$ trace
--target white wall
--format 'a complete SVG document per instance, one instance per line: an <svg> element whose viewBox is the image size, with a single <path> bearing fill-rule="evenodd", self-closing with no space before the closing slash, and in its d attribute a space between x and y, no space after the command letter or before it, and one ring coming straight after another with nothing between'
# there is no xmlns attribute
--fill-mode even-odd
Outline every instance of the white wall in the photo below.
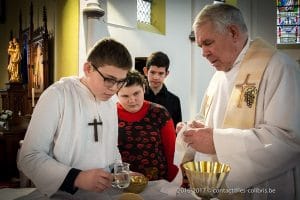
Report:
<svg viewBox="0 0 300 200"><path fill-rule="evenodd" d="M191 87L191 91L190 112L189 117L192 118L200 111L200 107L203 96L211 78L215 70L209 63L206 59L202 57L202 50L197 46L195 42L193 42L191 48L192 71L191 82L192 80ZM199 12L206 4L210 4L213 3L213 0L200 0L202 1L193 0L192 3L192 19L191 24L192 24L196 16Z"/></svg>
<svg viewBox="0 0 300 200"><path fill-rule="evenodd" d="M99 20L95 19L90 21L88 26L86 18L81 15L80 22L79 61L80 67L79 71L82 75L82 65L85 60L86 49L99 39L106 36L110 36L118 40L127 46L133 57L140 57L147 56L151 53L158 50L166 52L170 58L171 63L170 70L170 74L166 80L166 84L169 90L180 96L183 114L183 120L189 120L199 111L201 101L208 83L214 72L214 68L201 56L201 50L195 43L191 43L188 38L194 18L204 5L213 3L213 0L166 0L166 35L146 32L138 29L132 19L136 17L136 1L132 0L101 0L101 6L106 12L105 16ZM249 1L239 0L237 6L242 10L251 38L259 36L263 38L275 46L276 39L276 31L275 27L276 19L276 9L274 0L263 0L265 1L255 0ZM289 51L295 59L299 59L299 49ZM116 11L119 19L115 21L111 20L112 12ZM108 10L107 2L113 2L115 11ZM81 12L87 0L80 0ZM107 22L107 15L110 15L109 20L110 23ZM94 29L90 29L91 25L93 25ZM87 33L88 29L90 33Z"/></svg>
<svg viewBox="0 0 300 200"><path fill-rule="evenodd" d="M109 36L114 38L126 45L133 57L141 57L150 55L153 51L163 51L169 56L171 64L170 65L170 74L166 80L166 84L169 89L180 97L184 120L188 120L190 115L191 87L191 43L188 37L191 30L191 0L181 1L183 0L166 0L166 34L164 35L142 31L137 29L135 26L128 25L124 26L117 24L107 23L107 16L109 11L107 9L108 6L106 1L101 1L101 6L106 12L105 16L99 20L94 20L93 22L96 27L91 35L90 41L94 42L102 37ZM85 54L86 46L91 46L83 39L82 35L87 35L83 25L87 23L86 22L83 16L80 28L80 53L79 51L80 59L80 72L82 71L81 67L85 59ZM121 16L130 17L130 14L136 16L136 1L129 0L125 2L133 5L127 7L126 11L121 7L119 11ZM86 2L81 0L81 10ZM125 0L119 0L121 4ZM86 29L90 29L87 26Z"/></svg>
<svg viewBox="0 0 300 200"><path fill-rule="evenodd" d="M251 38L260 37L264 39L273 45L276 45L276 1L272 0L266 0L262 1L258 0L246 1L239 0L237 5L241 10L243 13L246 23L248 27Z"/></svg>

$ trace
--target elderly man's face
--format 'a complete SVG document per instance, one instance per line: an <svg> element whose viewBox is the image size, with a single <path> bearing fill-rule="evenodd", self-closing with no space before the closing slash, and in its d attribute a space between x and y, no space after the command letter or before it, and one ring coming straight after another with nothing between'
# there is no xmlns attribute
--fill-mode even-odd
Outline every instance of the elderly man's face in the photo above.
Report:
<svg viewBox="0 0 300 200"><path fill-rule="evenodd" d="M202 48L202 55L219 71L223 71L227 72L231 69L234 62L239 53L236 47L237 37L237 33L235 28L229 27L223 32L218 32L211 22L205 22L198 27L195 31L196 41L198 46Z"/></svg>

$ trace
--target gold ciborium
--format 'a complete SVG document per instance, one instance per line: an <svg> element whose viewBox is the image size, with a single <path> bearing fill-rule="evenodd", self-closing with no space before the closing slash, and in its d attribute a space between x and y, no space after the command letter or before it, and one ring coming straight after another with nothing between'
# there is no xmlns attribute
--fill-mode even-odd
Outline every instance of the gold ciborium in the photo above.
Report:
<svg viewBox="0 0 300 200"><path fill-rule="evenodd" d="M194 196L199 199L204 199L204 200L217 197L219 193L224 185L226 179L231 169L229 165L217 162L205 161L193 161L189 162L183 163L183 167L189 180L190 188L192 191Z"/></svg>

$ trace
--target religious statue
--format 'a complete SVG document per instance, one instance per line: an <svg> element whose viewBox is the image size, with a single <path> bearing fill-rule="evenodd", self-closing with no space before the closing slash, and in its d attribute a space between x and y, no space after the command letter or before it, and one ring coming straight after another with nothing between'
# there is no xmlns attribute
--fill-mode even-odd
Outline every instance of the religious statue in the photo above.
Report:
<svg viewBox="0 0 300 200"><path fill-rule="evenodd" d="M33 87L37 89L42 89L44 88L43 81L43 57L42 48L39 44L36 49L35 61L33 69Z"/></svg>
<svg viewBox="0 0 300 200"><path fill-rule="evenodd" d="M19 69L21 59L21 55L20 46L15 37L13 40L9 41L8 52L9 57L10 55L9 63L7 68L9 76L9 82L20 82L21 80Z"/></svg>

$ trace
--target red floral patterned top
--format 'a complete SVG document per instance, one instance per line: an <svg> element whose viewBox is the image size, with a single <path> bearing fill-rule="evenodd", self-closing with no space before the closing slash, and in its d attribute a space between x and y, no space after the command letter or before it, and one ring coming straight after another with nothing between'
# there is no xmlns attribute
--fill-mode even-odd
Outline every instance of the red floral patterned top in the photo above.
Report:
<svg viewBox="0 0 300 200"><path fill-rule="evenodd" d="M173 163L176 135L172 119L171 119L170 115L166 109L160 105L145 100L144 103L140 111L133 113L127 111L118 103L117 103L119 123L119 134L118 145L123 161L130 163L130 167L131 171L143 173L146 176L151 180L165 179L171 181L174 179L178 171L178 169Z"/></svg>

